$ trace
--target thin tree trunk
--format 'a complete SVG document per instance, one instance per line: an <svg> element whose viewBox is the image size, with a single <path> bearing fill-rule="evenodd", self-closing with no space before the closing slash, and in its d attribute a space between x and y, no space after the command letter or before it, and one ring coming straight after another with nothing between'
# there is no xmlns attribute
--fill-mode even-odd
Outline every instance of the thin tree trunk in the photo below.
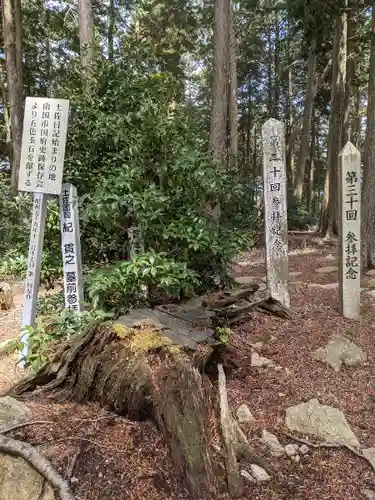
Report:
<svg viewBox="0 0 375 500"><path fill-rule="evenodd" d="M6 143L10 164L12 164L12 156L13 152L12 147L11 132L11 128L9 114L6 85L6 77L3 65L0 62L0 76L1 94L1 98L3 105L4 123L6 134Z"/></svg>
<svg viewBox="0 0 375 500"><path fill-rule="evenodd" d="M79 29L80 49L82 73L84 80L87 81L89 68L92 63L94 54L93 50L93 17L92 0L78 0L79 12Z"/></svg>
<svg viewBox="0 0 375 500"><path fill-rule="evenodd" d="M238 117L237 94L238 87L237 78L237 58L236 37L235 30L232 7L233 6L229 5L229 34L230 38L229 57L229 68L230 78L229 85L230 89L229 106L229 149L232 159L236 159L238 155Z"/></svg>
<svg viewBox="0 0 375 500"><path fill-rule="evenodd" d="M309 179L307 195L307 209L308 213L312 214L312 210L314 195L314 182L315 176L316 154L316 128L315 111L315 107L312 112L311 129L311 144L310 151L309 174Z"/></svg>
<svg viewBox="0 0 375 500"><path fill-rule="evenodd" d="M273 111L272 116L277 119L279 118L279 112L280 90L280 34L279 19L279 15L278 11L275 11L275 42L274 59L275 71L274 86L274 90L273 95L274 93Z"/></svg>
<svg viewBox="0 0 375 500"><path fill-rule="evenodd" d="M213 72L212 95L210 130L210 147L214 160L223 163L226 157L226 149L228 108L229 60L229 26L230 4L228 0L215 0L214 31L214 51Z"/></svg>
<svg viewBox="0 0 375 500"><path fill-rule="evenodd" d="M248 78L247 99L247 109L246 132L246 136L245 157L245 161L246 165L244 169L245 172L251 172L252 168L251 167L252 158L251 160L251 142L252 124L253 126L252 117L252 103L251 99L252 87L251 74Z"/></svg>
<svg viewBox="0 0 375 500"><path fill-rule="evenodd" d="M7 77L8 85L9 107L11 127L12 143L12 163L11 167L12 177L12 189L13 195L17 193L22 140L23 104L22 69L21 21L20 2L15 0L14 8L14 17L11 0L3 0L2 10L3 18L4 44L6 60Z"/></svg>
<svg viewBox="0 0 375 500"><path fill-rule="evenodd" d="M351 141L357 149L360 149L361 137L361 106L360 108L361 100L361 90L358 85L355 92L354 99L353 112L351 118L351 126L350 124L351 132Z"/></svg>
<svg viewBox="0 0 375 500"><path fill-rule="evenodd" d="M293 94L293 86L292 59L290 47L290 36L288 36L287 49L287 60L288 64L287 79L286 108L285 114L286 116L286 129L287 143L289 143L289 139L291 135L292 131L293 121L292 104ZM288 191L291 190L294 184L294 172L292 168L292 148L287 146L286 151L286 162L288 182ZM288 33L290 29L290 21L288 21Z"/></svg>
<svg viewBox="0 0 375 500"><path fill-rule="evenodd" d="M274 110L273 106L274 98L274 93L273 76L272 78L273 72L273 58L272 35L272 29L270 24L267 31L268 55L268 114L271 118Z"/></svg>
<svg viewBox="0 0 375 500"><path fill-rule="evenodd" d="M351 104L352 100L353 82L355 75L356 63L355 65L357 39L356 34L357 30L355 13L351 9L348 14L347 29L347 50L348 50L345 94L343 120L343 135L342 144L345 145L351 136L350 126Z"/></svg>
<svg viewBox="0 0 375 500"><path fill-rule="evenodd" d="M363 270L375 268L375 198L373 193L375 184L375 0L372 6L372 25L368 92L367 124L366 137L366 145L364 166L363 173L362 216L362 262Z"/></svg>
<svg viewBox="0 0 375 500"><path fill-rule="evenodd" d="M338 201L337 190L337 167L338 155L342 148L344 100L345 96L346 68L347 38L347 12L343 11L341 15L336 21L334 38L333 57L331 103L331 107L330 124L328 142L328 162L323 205L322 221L321 226L322 232L328 236L337 235L337 205Z"/></svg>
<svg viewBox="0 0 375 500"><path fill-rule="evenodd" d="M316 42L313 40L310 51L308 65L307 84L303 115L303 121L301 137L301 142L299 154L298 167L296 175L294 193L298 203L301 203L302 199L306 165L309 155L309 143L311 124L312 111L317 90L316 65L317 60L316 51Z"/></svg>
<svg viewBox="0 0 375 500"><path fill-rule="evenodd" d="M115 0L110 0L109 2L108 13L108 58L112 63L114 56L114 46L113 41L115 26Z"/></svg>

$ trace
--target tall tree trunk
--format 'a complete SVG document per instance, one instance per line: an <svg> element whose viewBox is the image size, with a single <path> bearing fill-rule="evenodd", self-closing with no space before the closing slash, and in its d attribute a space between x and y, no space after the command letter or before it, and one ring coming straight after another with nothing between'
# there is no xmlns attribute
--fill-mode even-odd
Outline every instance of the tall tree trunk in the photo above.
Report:
<svg viewBox="0 0 375 500"><path fill-rule="evenodd" d="M6 61L9 103L12 143L12 163L11 167L12 177L12 189L13 195L17 193L22 140L23 104L22 51L21 7L19 0L14 0L14 16L11 0L3 0L2 10L3 20L4 42Z"/></svg>
<svg viewBox="0 0 375 500"><path fill-rule="evenodd" d="M274 96L273 73L273 58L272 35L272 28L271 23L267 30L268 55L268 76L267 74L268 80L268 116L272 117L274 109L273 110Z"/></svg>
<svg viewBox="0 0 375 500"><path fill-rule="evenodd" d="M230 78L229 85L230 90L229 105L229 149L232 159L236 159L238 155L238 117L237 94L238 87L237 78L237 51L236 44L237 46L234 21L233 16L232 6L229 4L229 35L230 39L229 54L229 74Z"/></svg>
<svg viewBox="0 0 375 500"><path fill-rule="evenodd" d="M331 105L330 124L328 142L328 159L327 172L325 184L321 228L322 232L328 236L337 235L337 210L338 198L337 188L338 184L337 173L337 169L338 155L342 148L343 117L345 94L346 72L347 38L347 13L345 9L336 21L333 49L332 66L332 78Z"/></svg>
<svg viewBox="0 0 375 500"><path fill-rule="evenodd" d="M80 49L82 73L84 80L86 80L86 88L87 86L88 71L93 59L94 52L93 43L93 15L92 0L78 0L79 12L79 29Z"/></svg>
<svg viewBox="0 0 375 500"><path fill-rule="evenodd" d="M210 131L210 149L215 160L219 162L224 162L226 157L226 149L228 108L229 66L229 27L230 5L229 0L215 0L214 29L214 49L213 72L212 97Z"/></svg>
<svg viewBox="0 0 375 500"><path fill-rule="evenodd" d="M316 127L315 112L315 108L313 108L311 123L311 144L310 151L309 174L309 179L307 195L307 209L308 213L312 214L312 210L314 197L314 184L315 176L316 154Z"/></svg>
<svg viewBox="0 0 375 500"><path fill-rule="evenodd" d="M303 120L298 165L295 181L294 194L298 202L301 203L302 199L306 165L309 155L309 143L311 124L312 111L317 90L316 65L317 60L316 51L316 41L312 40L308 62L308 68L306 92L303 115Z"/></svg>
<svg viewBox="0 0 375 500"><path fill-rule="evenodd" d="M354 96L353 111L351 118L351 123L350 127L351 131L351 141L357 149L360 149L361 139L361 122L362 124L361 115L361 91L360 86L357 86L355 92Z"/></svg>
<svg viewBox="0 0 375 500"><path fill-rule="evenodd" d="M293 80L292 65L293 63L290 45L290 41L291 37L290 33L291 27L291 23L288 19L288 30L287 53L287 61L288 67L286 75L287 79L286 85L287 89L286 96L286 107L285 111L286 121L286 130L287 144L289 144L289 139L291 135L292 131L293 121L292 104L293 94ZM286 162L288 182L288 191L293 187L294 183L294 172L292 168L292 147L286 147Z"/></svg>
<svg viewBox="0 0 375 500"><path fill-rule="evenodd" d="M112 63L114 56L114 49L113 40L115 28L115 0L109 0L108 15L108 58Z"/></svg>
<svg viewBox="0 0 375 500"><path fill-rule="evenodd" d="M274 84L274 90L273 95L274 99L273 106L273 111L272 116L277 119L279 118L279 112L280 90L280 74L281 70L280 65L280 34L279 17L279 13L276 9L275 14L275 37L274 60L275 71Z"/></svg>
<svg viewBox="0 0 375 500"><path fill-rule="evenodd" d="M345 94L343 118L343 133L342 144L345 145L351 136L350 124L351 108L353 88L353 81L355 77L356 63L357 37L356 15L353 9L348 11L347 30L347 48L348 52L347 57L347 66L346 79Z"/></svg>
<svg viewBox="0 0 375 500"><path fill-rule="evenodd" d="M362 217L362 263L363 269L370 269L375 267L375 198L373 193L375 184L375 0L372 5L372 25L368 92L367 124L365 157L363 173Z"/></svg>
<svg viewBox="0 0 375 500"><path fill-rule="evenodd" d="M0 63L0 77L1 93L1 97L3 109L4 119L4 123L6 134L6 143L10 164L12 164L12 155L13 153L11 135L11 127L10 123L8 103L7 96L7 92L6 88L7 88L5 71L2 63Z"/></svg>
<svg viewBox="0 0 375 500"><path fill-rule="evenodd" d="M251 74L248 78L247 93L247 110L246 129L246 133L245 158L245 165L244 172L251 172L252 169L251 166L252 161L251 156L251 136L253 123L252 116L252 103L251 99L252 89L252 83Z"/></svg>

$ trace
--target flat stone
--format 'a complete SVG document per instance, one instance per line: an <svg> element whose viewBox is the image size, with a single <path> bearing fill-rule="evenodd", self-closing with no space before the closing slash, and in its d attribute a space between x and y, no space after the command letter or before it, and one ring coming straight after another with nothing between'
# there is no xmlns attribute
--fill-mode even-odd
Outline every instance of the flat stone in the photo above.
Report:
<svg viewBox="0 0 375 500"><path fill-rule="evenodd" d="M326 267L322 267L315 270L316 273L321 274L327 274L335 272L339 269L338 268L337 266L324 266Z"/></svg>
<svg viewBox="0 0 375 500"><path fill-rule="evenodd" d="M366 276L375 277L375 269L370 269L372 270L368 270L365 274Z"/></svg>
<svg viewBox="0 0 375 500"><path fill-rule="evenodd" d="M299 451L299 446L296 444L288 444L284 447L285 453L288 457L291 457L297 455Z"/></svg>
<svg viewBox="0 0 375 500"><path fill-rule="evenodd" d="M257 352L253 352L251 356L251 366L257 368L262 368L274 366L274 363L270 359L260 356Z"/></svg>
<svg viewBox="0 0 375 500"><path fill-rule="evenodd" d="M252 344L250 344L255 350L260 351L263 349L264 349L265 345L263 342L260 341Z"/></svg>
<svg viewBox="0 0 375 500"><path fill-rule="evenodd" d="M363 350L351 341L340 335L330 339L327 345L316 350L312 355L313 359L327 364L333 368L334 370L338 372L343 364L347 366L355 366L366 362L367 356Z"/></svg>
<svg viewBox="0 0 375 500"><path fill-rule="evenodd" d="M375 500L375 491L368 489L361 489L361 494L368 500Z"/></svg>
<svg viewBox="0 0 375 500"><path fill-rule="evenodd" d="M50 485L45 482L44 478L22 459L3 454L0 454L0 500L55 500L55 495L53 490Z"/></svg>
<svg viewBox="0 0 375 500"><path fill-rule="evenodd" d="M284 449L282 445L280 443L276 435L273 434L265 430L263 430L261 439L260 440L270 451L272 456L276 457L280 457L284 455Z"/></svg>
<svg viewBox="0 0 375 500"><path fill-rule="evenodd" d="M332 261L336 261L336 256L332 254L328 254L325 258L327 260Z"/></svg>
<svg viewBox="0 0 375 500"><path fill-rule="evenodd" d="M294 462L299 463L300 461L300 457L298 454L290 457Z"/></svg>
<svg viewBox="0 0 375 500"><path fill-rule="evenodd" d="M31 410L23 403L9 396L5 396L0 398L0 432L7 427L12 425L16 425L30 421L33 417Z"/></svg>
<svg viewBox="0 0 375 500"><path fill-rule="evenodd" d="M244 469L243 468L240 472L241 477L242 477L246 480L250 482L254 483L255 481L254 477L246 470Z"/></svg>
<svg viewBox="0 0 375 500"><path fill-rule="evenodd" d="M251 412L246 404L242 404L237 410L236 414L239 423L249 423L255 421L255 419Z"/></svg>
<svg viewBox="0 0 375 500"><path fill-rule="evenodd" d="M373 468L375 468L375 448L366 448L368 449L363 449L362 452L363 456L368 460Z"/></svg>
<svg viewBox="0 0 375 500"><path fill-rule="evenodd" d="M251 464L250 466L252 475L256 481L261 482L266 482L270 480L271 478L265 470L261 467L255 464Z"/></svg>
<svg viewBox="0 0 375 500"><path fill-rule="evenodd" d="M373 279L368 280L367 287L368 289L373 290L375 289L375 278L371 278Z"/></svg>
<svg viewBox="0 0 375 500"><path fill-rule="evenodd" d="M339 409L325 405L321 405L317 399L311 399L310 401L287 408L286 413L285 424L289 430L298 432L303 435L311 436L333 444L345 444L356 447L359 447L359 442L346 420L345 416Z"/></svg>
<svg viewBox="0 0 375 500"><path fill-rule="evenodd" d="M339 285L336 281L335 283L323 284L313 283L309 283L308 286L312 288L329 289L338 289Z"/></svg>
<svg viewBox="0 0 375 500"><path fill-rule="evenodd" d="M302 444L299 449L299 452L304 455L308 453L309 453L310 449L306 444Z"/></svg>

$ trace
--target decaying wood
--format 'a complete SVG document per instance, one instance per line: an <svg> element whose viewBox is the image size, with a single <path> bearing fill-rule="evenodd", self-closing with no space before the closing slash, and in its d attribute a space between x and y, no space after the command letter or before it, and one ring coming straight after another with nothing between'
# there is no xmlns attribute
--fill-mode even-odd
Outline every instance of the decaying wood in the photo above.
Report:
<svg viewBox="0 0 375 500"><path fill-rule="evenodd" d="M338 444L340 443L333 443L327 442L313 443L306 439L300 438L288 433L284 433L285 436L297 442L305 445L311 448L317 449L322 448L335 449L344 448L360 458L364 459L375 471L375 467L372 461L367 458L363 453L361 448L357 448L353 446L344 443Z"/></svg>
<svg viewBox="0 0 375 500"><path fill-rule="evenodd" d="M61 500L74 500L74 497L67 482L59 475L50 462L41 455L37 450L27 443L16 440L0 435L0 452L22 458L27 462L53 486L59 493Z"/></svg>
<svg viewBox="0 0 375 500"><path fill-rule="evenodd" d="M275 300L271 298L272 299L270 299L259 304L259 307L264 310L272 314L280 317L284 319L291 319L293 316L291 309L285 306L278 301Z"/></svg>
<svg viewBox="0 0 375 500"><path fill-rule="evenodd" d="M242 458L246 458L249 462L260 466L271 472L273 467L263 458L254 453L246 437L233 417L230 410L227 397L226 379L223 367L220 363L218 366L218 384L220 408L220 419L225 456L227 474L228 488L230 494L232 498L238 498L242 496L244 492L244 480L240 473L240 469L239 462Z"/></svg>
<svg viewBox="0 0 375 500"><path fill-rule="evenodd" d="M37 389L41 392L51 392L60 401L72 399L80 403L96 401L120 414L136 419L152 418L161 430L170 449L172 459L177 471L183 477L193 500L213 500L224 487L227 479L231 489L235 489L234 473L237 461L242 458L270 470L269 464L253 452L245 437L230 414L226 395L224 371L220 372L220 390L218 396L212 383L202 371L215 350L215 345L199 346L203 357L197 356L199 349L194 353L175 344L155 327L147 326L130 328L119 324L95 324L87 328L86 332L62 345L51 361L42 367L39 373L24 380L14 387L11 393L17 395ZM222 456L214 449L218 436L223 439L227 466L227 478L221 473L225 469ZM221 419L216 408L216 398L221 400Z"/></svg>

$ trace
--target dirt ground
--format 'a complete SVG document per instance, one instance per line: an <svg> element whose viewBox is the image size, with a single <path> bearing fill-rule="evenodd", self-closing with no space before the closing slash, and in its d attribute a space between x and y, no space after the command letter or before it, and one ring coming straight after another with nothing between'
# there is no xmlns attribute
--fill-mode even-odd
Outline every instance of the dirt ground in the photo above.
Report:
<svg viewBox="0 0 375 500"><path fill-rule="evenodd" d="M291 303L294 313L292 320L283 320L257 311L236 327L230 341L238 350L240 367L228 380L229 404L234 412L243 403L247 404L255 418L255 422L241 427L256 449L266 456L267 452L260 444L258 439L264 429L277 435L283 445L291 441L285 437L285 408L316 397L321 403L337 407L343 411L351 427L361 443L375 447L375 343L373 339L375 323L375 299L367 290L362 292L361 321L351 321L340 317L335 251L334 244L323 245L314 237L305 237L305 242L299 236L292 242L290 256L290 283ZM13 435L40 447L44 454L52 460L62 474L66 474L74 455L78 456L73 473L73 487L77 500L88 500L189 499L188 495L171 463L167 449L155 426L149 421L133 422L106 412L95 405L57 404L49 400L28 397L26 402L33 411L35 419L49 420L49 424L30 426ZM362 488L375 488L375 473L366 462L345 449L313 449L296 464L286 457L275 459L268 456L278 472L269 483L260 485L249 484L245 498L256 500L365 500L361 493ZM326 343L334 333L343 334L363 348L368 356L368 363L358 368L343 368L338 374L325 365L312 360L311 352ZM234 275L243 281L253 277L261 281L265 276L263 252L259 249L242 256L234 267ZM262 354L282 367L282 371L266 370L256 371L250 367L251 343L260 341L266 344ZM15 309L9 313L0 313L0 340L14 336L19 329L22 295ZM5 390L20 374L14 367L14 359L1 358L0 390ZM367 287L370 277L366 277L362 285Z"/></svg>

